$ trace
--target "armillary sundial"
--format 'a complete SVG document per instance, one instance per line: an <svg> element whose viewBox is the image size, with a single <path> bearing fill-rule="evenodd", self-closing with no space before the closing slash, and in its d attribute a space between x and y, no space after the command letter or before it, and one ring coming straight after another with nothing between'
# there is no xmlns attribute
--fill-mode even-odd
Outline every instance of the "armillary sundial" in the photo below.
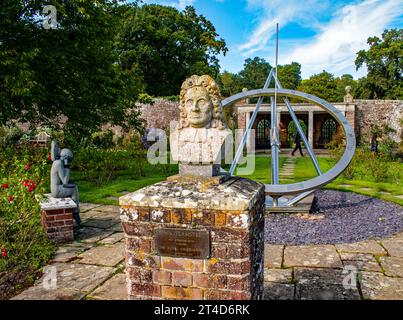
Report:
<svg viewBox="0 0 403 320"><path fill-rule="evenodd" d="M253 97L259 97L254 111L238 148L233 162L230 169L229 173L233 175L238 162L243 152L244 147L249 136L254 122L261 106L264 97L269 96L271 101L271 122L270 137L271 155L272 159L271 164L271 184L265 184L266 194L271 197L270 204L266 203L266 205L275 207L279 206L286 207L290 207L296 204L311 194L316 190L336 179L347 167L352 160L355 150L356 142L354 132L347 119L341 112L328 102L313 95L293 90L283 89L277 75L278 47L278 24L277 27L276 56L276 66L271 70L263 88L241 92L222 101L222 108L231 105L240 100ZM345 151L340 159L333 168L324 173L322 171L310 144L288 99L294 97L311 102L330 113L341 126L344 132L346 139ZM279 132L277 125L277 100L279 96L283 100L300 136L306 147L318 176L309 180L290 184L279 184L279 149L280 145ZM274 88L268 88L272 80L274 81Z"/></svg>

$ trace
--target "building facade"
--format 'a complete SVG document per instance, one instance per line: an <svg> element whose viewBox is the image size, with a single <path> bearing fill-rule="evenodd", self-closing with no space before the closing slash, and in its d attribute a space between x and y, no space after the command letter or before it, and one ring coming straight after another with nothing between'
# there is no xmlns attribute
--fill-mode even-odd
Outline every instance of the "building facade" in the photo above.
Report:
<svg viewBox="0 0 403 320"><path fill-rule="evenodd" d="M347 119L354 130L358 143L368 143L370 139L371 126L375 124L382 126L387 125L395 131L392 135L394 140L399 143L401 141L403 114L403 100L354 100L351 95L347 92L343 103L332 103ZM316 149L321 149L334 138L335 134L341 129L336 120L328 113L318 106L306 103L291 103L292 106L306 135L311 146ZM270 145L271 109L270 104L262 104L258 114L252 126L254 130L254 134L247 143L251 145L251 139L255 140L255 150L269 149ZM277 109L278 112L277 123L280 133L281 148L292 148L296 129L285 104L278 104ZM246 129L248 126L256 106L247 100L237 103L234 107L237 117L238 129Z"/></svg>

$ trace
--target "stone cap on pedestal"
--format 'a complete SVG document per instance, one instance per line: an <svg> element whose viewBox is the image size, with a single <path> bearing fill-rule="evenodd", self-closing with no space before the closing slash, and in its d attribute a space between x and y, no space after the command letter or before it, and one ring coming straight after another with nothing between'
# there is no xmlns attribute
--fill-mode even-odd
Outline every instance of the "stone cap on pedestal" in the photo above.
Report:
<svg viewBox="0 0 403 320"><path fill-rule="evenodd" d="M243 178L232 177L220 185L211 185L206 187L202 182L195 181L191 182L177 180L169 181L165 181L143 188L133 193L125 195L118 199L121 206L155 207L192 209L205 210L245 211L251 209L258 200L260 191L265 188L263 184Z"/></svg>
<svg viewBox="0 0 403 320"><path fill-rule="evenodd" d="M77 207L76 203L70 198L55 198L50 195L52 194L45 194L43 199L42 199L40 203L41 209L47 211L47 210L68 209L73 209Z"/></svg>

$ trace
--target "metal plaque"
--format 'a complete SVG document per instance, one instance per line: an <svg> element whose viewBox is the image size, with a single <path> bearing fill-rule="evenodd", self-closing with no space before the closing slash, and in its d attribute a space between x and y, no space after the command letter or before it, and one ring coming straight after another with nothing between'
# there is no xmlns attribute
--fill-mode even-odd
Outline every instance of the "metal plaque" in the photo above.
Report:
<svg viewBox="0 0 403 320"><path fill-rule="evenodd" d="M155 247L158 255L166 256L179 257L198 259L206 259L210 257L210 232L206 230L173 229L172 228L155 229Z"/></svg>

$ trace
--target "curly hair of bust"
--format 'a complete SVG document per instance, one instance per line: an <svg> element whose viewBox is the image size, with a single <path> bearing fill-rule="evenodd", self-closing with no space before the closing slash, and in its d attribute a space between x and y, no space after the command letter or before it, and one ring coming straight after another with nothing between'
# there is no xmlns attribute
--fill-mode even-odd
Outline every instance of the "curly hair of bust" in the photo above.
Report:
<svg viewBox="0 0 403 320"><path fill-rule="evenodd" d="M189 127L189 123L187 119L187 114L185 104L185 96L188 90L194 87L201 86L205 88L212 102L213 106L213 111L211 125L212 128L222 129L226 128L222 118L222 114L220 102L221 100L221 96L219 88L214 80L210 76L206 75L200 76L194 75L185 80L182 85L180 95L180 116L179 129Z"/></svg>

